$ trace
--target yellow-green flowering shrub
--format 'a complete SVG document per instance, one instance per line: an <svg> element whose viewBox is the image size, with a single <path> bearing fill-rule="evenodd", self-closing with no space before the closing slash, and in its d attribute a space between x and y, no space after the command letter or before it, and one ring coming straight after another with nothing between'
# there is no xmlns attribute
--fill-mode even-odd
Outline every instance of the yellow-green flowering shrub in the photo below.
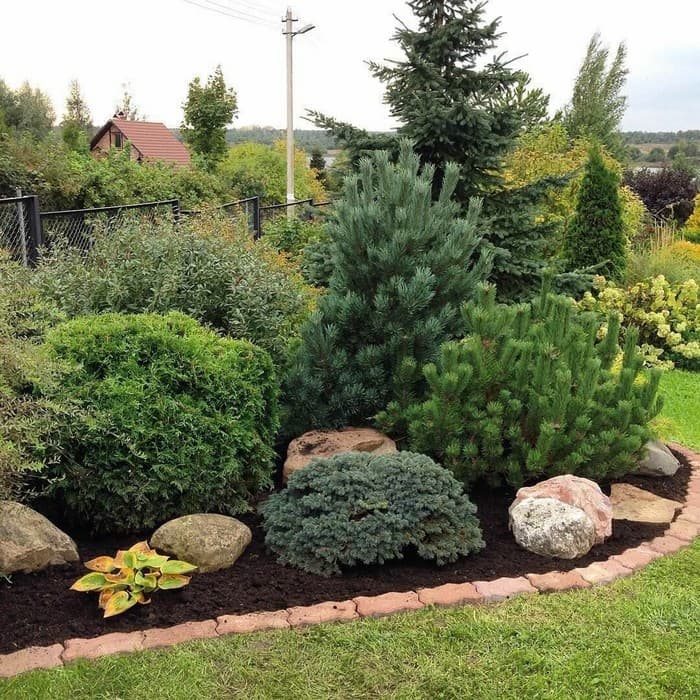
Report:
<svg viewBox="0 0 700 700"><path fill-rule="evenodd" d="M678 284L671 284L662 274L651 279L639 282L627 288L619 286L601 277L596 278L595 293L587 292L579 303L582 308L607 314L613 310L621 314L623 328L637 328L639 332L639 342L648 363L669 366L676 365L692 369L700 369L700 286L696 280L690 279Z"/></svg>

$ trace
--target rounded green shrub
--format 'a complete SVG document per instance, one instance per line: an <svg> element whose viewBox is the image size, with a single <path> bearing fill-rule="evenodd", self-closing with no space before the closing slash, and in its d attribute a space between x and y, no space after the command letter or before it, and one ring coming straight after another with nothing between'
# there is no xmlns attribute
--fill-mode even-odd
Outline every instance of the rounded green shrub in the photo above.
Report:
<svg viewBox="0 0 700 700"><path fill-rule="evenodd" d="M475 513L476 509L453 476L426 456L407 452L377 456L366 453L350 452L318 460L292 475L285 490L272 496L261 506L268 547L279 556L279 561L313 573L327 576L341 571L341 567L362 564L381 564L389 560L402 558L408 548L414 548L420 557L441 565L478 550L484 546Z"/></svg>
<svg viewBox="0 0 700 700"><path fill-rule="evenodd" d="M270 483L273 460L272 442L278 425L276 380L270 355L246 341L223 339L181 313L163 315L147 314L130 316L115 314L78 318L61 325L47 335L47 344L54 355L71 366L52 397L77 409L55 427L61 452L48 464L49 490L74 520L96 532L134 532L151 528L171 518L194 512L211 511L233 514L246 510L251 496Z"/></svg>

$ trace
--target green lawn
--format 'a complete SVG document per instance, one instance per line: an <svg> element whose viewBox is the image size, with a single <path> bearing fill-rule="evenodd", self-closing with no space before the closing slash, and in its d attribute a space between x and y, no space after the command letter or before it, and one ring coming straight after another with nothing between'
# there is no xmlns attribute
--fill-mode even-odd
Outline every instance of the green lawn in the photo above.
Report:
<svg viewBox="0 0 700 700"><path fill-rule="evenodd" d="M2 700L48 698L55 700L157 698L167 700L235 698L257 699L398 698L407 700L453 698L506 700L575 698L583 700L700 699L700 539L688 550L656 562L641 573L606 587L568 593L517 599L495 607L444 610L430 609L382 620L196 642L175 648L74 664L66 668L33 673L0 683ZM663 387L667 400L661 425L664 435L700 448L700 374L673 372L664 376Z"/></svg>

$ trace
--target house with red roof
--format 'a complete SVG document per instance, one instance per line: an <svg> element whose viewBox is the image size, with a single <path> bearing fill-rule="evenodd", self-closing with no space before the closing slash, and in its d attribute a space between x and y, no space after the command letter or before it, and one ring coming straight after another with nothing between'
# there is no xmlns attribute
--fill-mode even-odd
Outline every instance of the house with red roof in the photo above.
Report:
<svg viewBox="0 0 700 700"><path fill-rule="evenodd" d="M129 142L131 150L131 159L138 161L162 161L179 166L187 166L190 162L190 154L186 148L163 123L124 119L123 113L119 112L106 123L93 137L90 144L90 149L93 154L105 153L114 148L122 149Z"/></svg>

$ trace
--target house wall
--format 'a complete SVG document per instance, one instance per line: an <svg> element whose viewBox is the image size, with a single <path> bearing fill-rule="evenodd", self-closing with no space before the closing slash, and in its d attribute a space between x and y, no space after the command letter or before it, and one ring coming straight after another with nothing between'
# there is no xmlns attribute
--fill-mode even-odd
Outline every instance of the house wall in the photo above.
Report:
<svg viewBox="0 0 700 700"><path fill-rule="evenodd" d="M112 125L109 130L105 132L98 142L95 144L91 150L94 153L107 153L111 148L116 147L115 144L117 140L116 136L121 133L119 129L116 126ZM132 144L130 155L131 160L138 160L140 155L139 151ZM122 135L122 145L126 142L126 138Z"/></svg>

